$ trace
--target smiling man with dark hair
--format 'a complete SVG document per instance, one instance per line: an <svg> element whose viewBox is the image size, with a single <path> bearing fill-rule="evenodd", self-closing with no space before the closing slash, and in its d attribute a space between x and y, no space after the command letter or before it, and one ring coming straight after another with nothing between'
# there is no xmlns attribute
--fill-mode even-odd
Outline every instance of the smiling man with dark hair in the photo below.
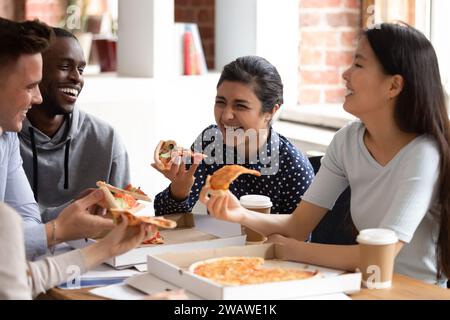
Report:
<svg viewBox="0 0 450 320"><path fill-rule="evenodd" d="M43 63L42 52L46 50L52 40L53 31L45 25L35 21L30 21L19 23L0 18L0 126L4 132L0 139L0 201L9 205L19 213L22 219L25 239L26 253L29 259L45 254L47 249L65 241L95 236L111 229L114 225L111 220L91 215L86 207L81 207L75 203L62 210L56 219L47 219L42 221L39 209L23 169L17 133L22 129L24 120L32 105L40 105L43 101L39 87L42 77L42 69ZM49 186L53 189L49 192L54 193L54 185ZM88 207L93 210L96 206Z"/></svg>
<svg viewBox="0 0 450 320"><path fill-rule="evenodd" d="M43 54L43 79L39 86L43 97L42 103L35 103L29 112L19 135L21 143L21 154L24 162L23 166L33 190L35 198L41 207L43 221L53 219L66 204L86 189L96 187L95 182L101 180L122 188L129 183L129 164L127 152L115 130L105 122L86 113L75 106L84 85L83 73L86 63L81 46L75 36L63 29L53 28L55 36L49 47Z"/></svg>

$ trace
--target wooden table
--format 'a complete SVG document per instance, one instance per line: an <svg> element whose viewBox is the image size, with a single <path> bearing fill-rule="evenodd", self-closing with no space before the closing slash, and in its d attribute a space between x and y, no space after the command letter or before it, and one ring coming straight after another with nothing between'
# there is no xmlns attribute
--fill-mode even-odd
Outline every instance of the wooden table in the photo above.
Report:
<svg viewBox="0 0 450 320"><path fill-rule="evenodd" d="M349 296L355 300L450 300L450 289L441 288L437 286L428 284L424 282L405 276L396 273L393 278L393 283L391 288L385 289L370 289L364 288L359 292Z"/></svg>
<svg viewBox="0 0 450 320"><path fill-rule="evenodd" d="M391 288L387 289L371 289L363 288L360 292L350 295L351 298L355 300L409 300L450 300L450 289L445 289L416 280L399 274L395 274L393 280L393 284ZM94 295L88 292L93 288L87 288L76 290L65 290L56 288L51 290L47 293L46 298L61 300L105 300L102 298Z"/></svg>

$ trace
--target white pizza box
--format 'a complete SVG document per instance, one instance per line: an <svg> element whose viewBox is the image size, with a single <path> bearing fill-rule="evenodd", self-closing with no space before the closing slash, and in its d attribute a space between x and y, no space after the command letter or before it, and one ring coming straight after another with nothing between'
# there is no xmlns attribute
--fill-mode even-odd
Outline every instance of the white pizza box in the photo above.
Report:
<svg viewBox="0 0 450 320"><path fill-rule="evenodd" d="M222 248L205 249L186 252L154 254L148 256L148 271L163 280L170 282L179 287L184 288L205 299L222 300L246 300L290 299L338 293L351 293L359 291L361 287L361 273L346 273L342 271L299 263L277 260L277 244L264 244L260 245L237 246ZM294 268L319 271L318 275L310 279L273 282L258 284L235 286L224 286L189 272L189 266L199 261L221 257L229 257L231 256L262 257L271 264L287 268Z"/></svg>
<svg viewBox="0 0 450 320"><path fill-rule="evenodd" d="M177 228L172 230L159 230L165 241L165 244L143 245L128 252L110 259L106 263L116 268L124 268L135 265L141 264L145 264L147 260L147 255L169 252L177 252L188 251L196 249L202 249L241 245L245 244L245 236L241 232L241 225L224 221L218 220L207 215L201 215L188 213L168 215L164 217L173 220L177 222ZM83 240L67 242L72 248L81 248L97 241L93 239Z"/></svg>

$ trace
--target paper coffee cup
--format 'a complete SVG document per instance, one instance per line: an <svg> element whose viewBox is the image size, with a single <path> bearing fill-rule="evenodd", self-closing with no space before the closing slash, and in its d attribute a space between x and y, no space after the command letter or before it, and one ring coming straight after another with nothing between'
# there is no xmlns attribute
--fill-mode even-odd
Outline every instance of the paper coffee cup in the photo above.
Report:
<svg viewBox="0 0 450 320"><path fill-rule="evenodd" d="M246 209L258 212L265 214L270 214L271 209L273 205L270 198L266 196L260 195L245 195L240 198L240 204ZM243 227L243 231L247 236L247 243L250 244L261 243L267 240L267 238L259 233L247 227Z"/></svg>
<svg viewBox="0 0 450 320"><path fill-rule="evenodd" d="M362 272L362 284L369 289L379 289L391 287L394 266L395 254L395 245L398 241L398 238L394 231L380 228L373 229L366 229L361 231L356 239L359 244L360 252L359 270Z"/></svg>

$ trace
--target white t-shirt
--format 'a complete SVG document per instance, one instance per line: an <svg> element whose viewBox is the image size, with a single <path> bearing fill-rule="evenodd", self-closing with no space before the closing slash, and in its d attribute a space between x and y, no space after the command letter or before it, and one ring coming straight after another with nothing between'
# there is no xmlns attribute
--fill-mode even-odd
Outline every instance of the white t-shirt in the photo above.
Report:
<svg viewBox="0 0 450 320"><path fill-rule="evenodd" d="M365 126L359 121L355 121L339 131L335 136L322 160L321 168L312 184L303 197L304 200L324 208L331 209L340 194L349 184L351 188L351 213L354 223L358 230L377 227L390 229L396 232L399 239L405 243L395 262L395 271L430 283L436 283L437 268L435 251L439 229L439 223L434 204L439 174L439 164L440 158L437 146L430 137L423 135L416 138L400 150L394 158L385 166L381 166L370 154L364 143ZM438 282L441 286L446 279Z"/></svg>

